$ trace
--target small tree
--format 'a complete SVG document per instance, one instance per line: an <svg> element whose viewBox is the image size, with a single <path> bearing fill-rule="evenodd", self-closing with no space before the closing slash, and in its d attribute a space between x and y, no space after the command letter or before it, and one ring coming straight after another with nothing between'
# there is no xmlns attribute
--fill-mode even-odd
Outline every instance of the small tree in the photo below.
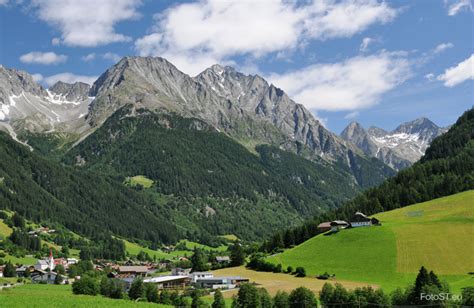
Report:
<svg viewBox="0 0 474 308"><path fill-rule="evenodd" d="M273 307L276 308L289 308L289 294L283 291L278 291L273 300Z"/></svg>
<svg viewBox="0 0 474 308"><path fill-rule="evenodd" d="M217 289L214 294L214 300L212 304L212 308L224 308L226 307L224 298L221 291L218 289Z"/></svg>
<svg viewBox="0 0 474 308"><path fill-rule="evenodd" d="M320 301L324 304L328 305L331 301L334 291L334 287L330 284L329 283L325 283L322 288L320 292Z"/></svg>
<svg viewBox="0 0 474 308"><path fill-rule="evenodd" d="M286 273L290 273L290 275L293 271L293 267L292 266L288 266L286 272Z"/></svg>
<svg viewBox="0 0 474 308"><path fill-rule="evenodd" d="M466 287L462 289L462 300L461 304L465 306L474 306L474 287Z"/></svg>
<svg viewBox="0 0 474 308"><path fill-rule="evenodd" d="M302 267L297 267L295 271L296 277L306 277L306 272L304 268Z"/></svg>
<svg viewBox="0 0 474 308"><path fill-rule="evenodd" d="M66 272L64 266L61 264L57 264L54 269L55 272L59 274L64 275Z"/></svg>
<svg viewBox="0 0 474 308"><path fill-rule="evenodd" d="M141 277L136 277L138 278L135 278L131 285L130 289L128 293L128 294L130 298L131 299L135 300L139 298L143 298L144 296L144 288L143 281Z"/></svg>
<svg viewBox="0 0 474 308"><path fill-rule="evenodd" d="M263 289L259 289L260 305L261 308L272 308L273 306L273 302L271 297L267 291L266 289L262 288Z"/></svg>
<svg viewBox="0 0 474 308"><path fill-rule="evenodd" d="M231 260L230 265L233 266L240 266L244 264L245 262L245 253L240 242L239 241L235 241L233 246L230 248L231 252L230 258Z"/></svg>
<svg viewBox="0 0 474 308"><path fill-rule="evenodd" d="M191 256L192 270L193 272L198 271L205 271L209 270L209 267L207 263L207 258L202 250L198 248L195 248L194 251L192 258Z"/></svg>
<svg viewBox="0 0 474 308"><path fill-rule="evenodd" d="M248 283L243 283L245 284L242 284L238 292L237 297L235 303L235 307L244 308L249 308L260 307L260 298L258 290L256 287Z"/></svg>
<svg viewBox="0 0 474 308"><path fill-rule="evenodd" d="M156 285L152 283L148 283L146 284L145 285L145 290L146 298L148 302L158 303L159 301L159 297L158 290Z"/></svg>
<svg viewBox="0 0 474 308"><path fill-rule="evenodd" d="M16 270L12 263L10 262L11 261L7 262L3 270L3 276L6 277L16 277Z"/></svg>
<svg viewBox="0 0 474 308"><path fill-rule="evenodd" d="M54 284L58 285L62 283L63 281L62 275L58 273L57 273L55 277Z"/></svg>
<svg viewBox="0 0 474 308"><path fill-rule="evenodd" d="M316 308L317 306L317 301L315 296L313 292L310 290L304 287L299 287L291 292L289 299L290 307L295 308Z"/></svg>
<svg viewBox="0 0 474 308"><path fill-rule="evenodd" d="M159 303L166 305L170 305L172 302L171 298L171 294L166 290L162 290L159 297Z"/></svg>
<svg viewBox="0 0 474 308"><path fill-rule="evenodd" d="M195 290L193 290L191 294L192 303L191 304L191 308L198 308L205 307L208 305L200 298L201 296L201 291L197 289Z"/></svg>
<svg viewBox="0 0 474 308"><path fill-rule="evenodd" d="M96 280L88 275L84 275L80 279L73 282L72 286L72 290L74 294L94 295L92 296L94 296L98 294L100 290L100 288Z"/></svg>

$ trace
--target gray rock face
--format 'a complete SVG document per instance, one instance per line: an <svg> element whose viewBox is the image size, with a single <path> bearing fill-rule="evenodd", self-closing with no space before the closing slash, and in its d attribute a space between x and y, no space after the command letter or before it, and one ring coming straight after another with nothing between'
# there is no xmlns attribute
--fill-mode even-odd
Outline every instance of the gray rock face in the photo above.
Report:
<svg viewBox="0 0 474 308"><path fill-rule="evenodd" d="M372 127L366 131L361 125L355 122L350 123L341 133L341 137L345 140L354 144L362 150L366 155L375 157L397 170L405 168L411 165L423 156L430 143L437 137L447 131L447 129L439 127L427 118L420 118L413 121L404 123L397 127L394 131L388 132L380 128Z"/></svg>
<svg viewBox="0 0 474 308"><path fill-rule="evenodd" d="M72 102L82 101L86 101L89 97L90 85L82 82L77 82L73 84L66 83L61 81L59 81L47 90L53 93L62 96L66 100Z"/></svg>
<svg viewBox="0 0 474 308"><path fill-rule="evenodd" d="M97 98L92 102L88 118L92 126L99 125L115 111L126 104L136 104L152 110L163 110L177 113L184 116L197 117L245 144L253 145L261 143L279 144L283 148L294 151L300 151L299 143L305 145L313 154L333 160L343 157L349 149L341 139L324 128L307 109L291 100L284 91L275 87L258 75L247 75L237 72L233 68L215 65L193 78L181 72L165 59L146 57L126 57L103 74L92 86L91 94Z"/></svg>
<svg viewBox="0 0 474 308"><path fill-rule="evenodd" d="M72 132L76 133L86 130L88 126L84 119L88 111L89 99L84 95L88 90L89 85L81 84L70 85L66 84L57 84L56 89L61 94L46 90L34 81L32 76L25 72L12 69L7 69L0 65L0 125L10 132L16 132L27 131L37 133L56 131Z"/></svg>

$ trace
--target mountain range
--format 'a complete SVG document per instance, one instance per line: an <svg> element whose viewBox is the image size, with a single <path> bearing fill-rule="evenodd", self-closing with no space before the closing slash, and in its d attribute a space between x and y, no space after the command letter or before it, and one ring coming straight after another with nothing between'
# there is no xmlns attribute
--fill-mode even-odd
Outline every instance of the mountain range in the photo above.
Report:
<svg viewBox="0 0 474 308"><path fill-rule="evenodd" d="M48 89L41 88L28 73L0 66L0 128L35 152L30 154L22 150L18 168L5 165L0 174L5 189L1 190L3 203L26 212L25 204L12 193L22 182L18 174L28 178L38 193L27 198L37 201L28 205L32 217L60 223L77 232L90 234L98 223L94 219L89 227L80 227L65 218L68 209L74 210L78 198L87 198L81 202L81 211L86 213L89 206L97 212L96 217L106 217L104 209L121 211L122 206L138 214L129 216L132 221L138 221L143 214L151 215L149 222L166 220L177 230L172 238L164 234L161 228L157 234L142 234L135 227L126 232L119 228L113 233L125 237L154 241L172 241L177 237L194 239L232 233L242 238L256 239L269 234L273 229L297 223L305 218L339 206L364 189L377 185L405 166L394 159L385 161L372 152L374 141L362 128L347 129L342 138L326 129L305 107L291 100L287 94L258 75L245 75L228 66L214 65L195 77L187 76L165 59L148 57L125 57L101 75L92 86L79 82L72 84L59 82ZM118 203L96 208L100 193L85 183L95 176L101 184L96 188L120 195ZM422 133L426 146L432 139L427 124L420 124L415 128L405 125L398 134L412 135ZM148 189L124 186L126 179L138 175L145 176L155 183ZM78 188L66 180L63 190L51 185L64 167L68 178L77 177ZM1 145L7 158L21 150L9 142ZM57 210L61 209L61 220L43 208L54 203ZM365 138L371 151L367 151L358 140ZM401 149L397 154L400 160L406 159ZM392 135L380 131L382 139Z"/></svg>
<svg viewBox="0 0 474 308"><path fill-rule="evenodd" d="M408 167L420 159L424 154L426 150L434 139L447 131L448 128L439 127L427 118L419 118L415 120L401 124L395 129L389 132L377 127L373 126L366 130L358 122L352 122L342 131L341 136L343 139L354 144L368 156L377 158L394 169L399 170Z"/></svg>

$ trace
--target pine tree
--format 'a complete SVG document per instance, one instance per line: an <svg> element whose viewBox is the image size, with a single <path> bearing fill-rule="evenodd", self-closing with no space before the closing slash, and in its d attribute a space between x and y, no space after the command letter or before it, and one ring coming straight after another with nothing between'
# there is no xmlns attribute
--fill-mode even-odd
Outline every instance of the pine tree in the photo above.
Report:
<svg viewBox="0 0 474 308"><path fill-rule="evenodd" d="M231 253L230 258L231 260L230 265L233 266L240 266L244 264L245 262L245 253L240 242L236 241L235 241L233 246L231 248Z"/></svg>
<svg viewBox="0 0 474 308"><path fill-rule="evenodd" d="M214 299L211 307L214 308L224 308L226 307L224 298L223 297L222 293L219 289L215 291L214 295Z"/></svg>
<svg viewBox="0 0 474 308"><path fill-rule="evenodd" d="M274 308L289 308L289 294L283 291L278 291L273 300L273 304Z"/></svg>
<svg viewBox="0 0 474 308"><path fill-rule="evenodd" d="M209 267L207 263L207 258L201 249L195 247L193 255L191 258L192 267L192 271L194 272L199 271L206 271L210 268Z"/></svg>
<svg viewBox="0 0 474 308"><path fill-rule="evenodd" d="M11 261L7 262L3 270L3 276L6 277L16 277L16 270L12 263L10 262Z"/></svg>
<svg viewBox="0 0 474 308"><path fill-rule="evenodd" d="M143 281L141 277L136 277L138 278L135 278L131 285L130 289L128 293L129 297L134 300L138 299L139 298L143 298L144 296L144 288Z"/></svg>

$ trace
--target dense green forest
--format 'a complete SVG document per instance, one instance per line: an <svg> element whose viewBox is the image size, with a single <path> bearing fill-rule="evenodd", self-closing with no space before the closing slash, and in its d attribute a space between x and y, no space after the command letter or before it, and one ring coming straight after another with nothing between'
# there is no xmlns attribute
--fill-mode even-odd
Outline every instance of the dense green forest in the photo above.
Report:
<svg viewBox="0 0 474 308"><path fill-rule="evenodd" d="M167 243L177 241L179 234L175 227L166 217L166 210L154 206L154 201L132 190L125 187L111 178L98 176L89 172L84 172L67 166L63 166L38 155L13 140L6 133L0 132L0 209L7 209L17 212L31 221L42 222L58 223L69 229L87 237L92 237L104 232L109 232L129 238L138 238L155 242L163 242Z"/></svg>
<svg viewBox="0 0 474 308"><path fill-rule="evenodd" d="M237 196L255 202L258 196L283 196L301 215L316 214L320 209L334 208L353 197L361 188L349 171L337 166L333 166L322 160L315 163L306 160L294 154L282 151L277 148L269 146L260 146L256 149L260 155L253 154L240 144L222 133L218 133L206 124L196 119L182 118L175 115L152 114L146 111L142 114L128 117L129 109L125 107L109 118L104 125L68 153L63 161L69 164L82 163L84 168L106 174L126 176L144 175L156 182L154 189L159 193L184 197L205 197L210 196L225 198Z"/></svg>
<svg viewBox="0 0 474 308"><path fill-rule="evenodd" d="M435 139L422 159L411 167L401 171L394 177L387 180L377 187L369 189L339 208L317 216L313 219L296 228L291 228L273 235L271 239L264 244L263 248L269 251L298 244L318 234L317 226L320 222L338 219L348 220L357 210L369 215L453 194L474 188L474 109L470 109L464 113L450 129L447 133Z"/></svg>

